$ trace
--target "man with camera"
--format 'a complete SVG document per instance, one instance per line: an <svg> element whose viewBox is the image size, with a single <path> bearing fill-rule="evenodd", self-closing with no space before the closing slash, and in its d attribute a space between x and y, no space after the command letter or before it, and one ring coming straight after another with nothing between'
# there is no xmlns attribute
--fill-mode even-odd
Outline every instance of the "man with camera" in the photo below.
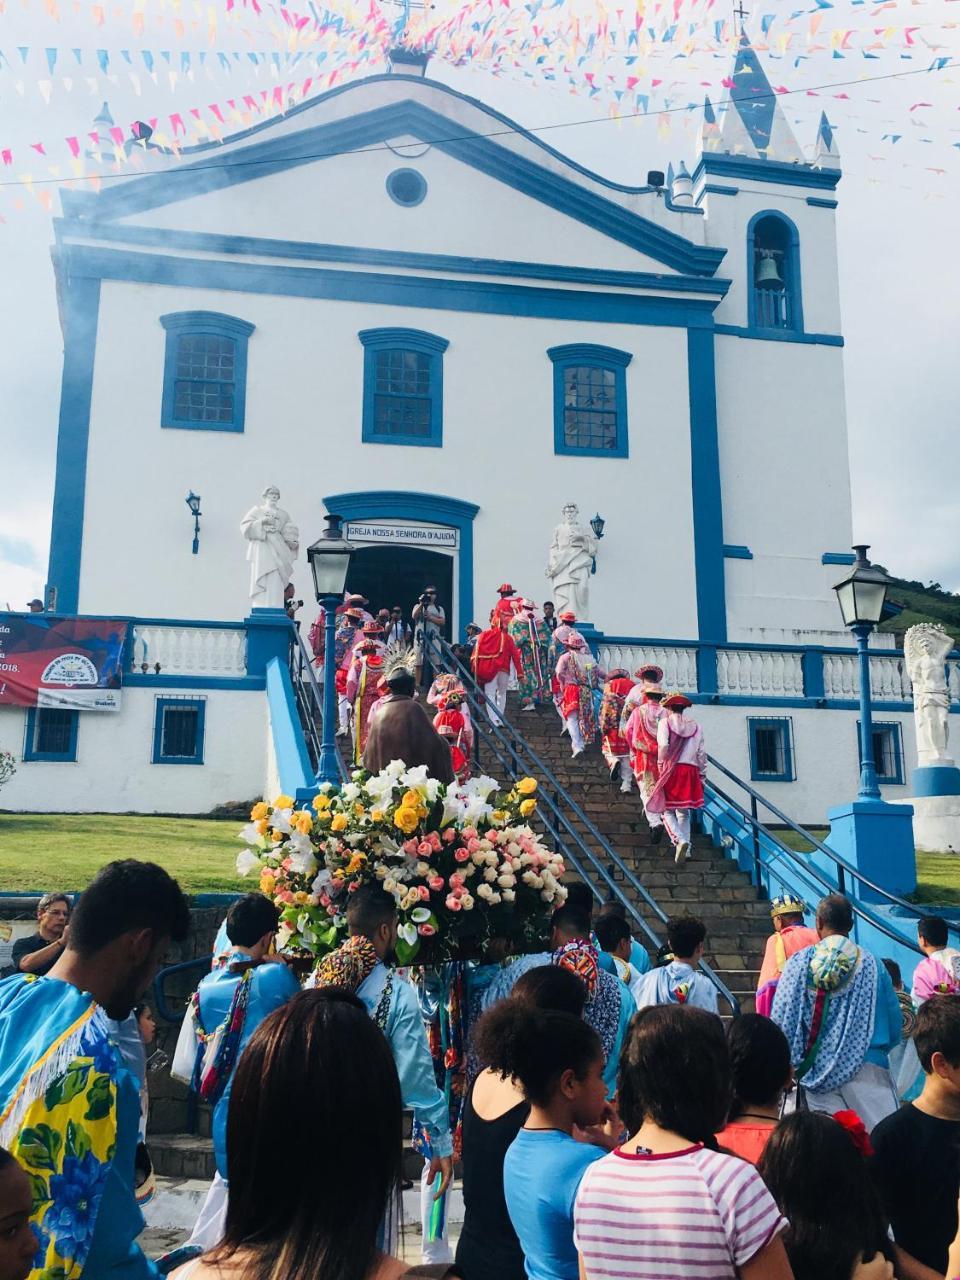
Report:
<svg viewBox="0 0 960 1280"><path fill-rule="evenodd" d="M418 687L431 680L430 660L430 650L436 651L445 625L445 611L437 602L436 587L428 586L421 595L412 611L412 618L414 625L414 646L416 654L416 679Z"/></svg>

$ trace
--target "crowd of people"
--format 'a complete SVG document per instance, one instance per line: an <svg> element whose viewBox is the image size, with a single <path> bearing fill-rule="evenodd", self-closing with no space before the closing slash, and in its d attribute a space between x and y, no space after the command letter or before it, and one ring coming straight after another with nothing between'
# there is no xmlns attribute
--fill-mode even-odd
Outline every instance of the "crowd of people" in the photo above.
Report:
<svg viewBox="0 0 960 1280"><path fill-rule="evenodd" d="M212 1107L217 1174L188 1246L159 1265L181 1280L386 1280L430 1275L469 1280L578 1280L744 1277L748 1280L923 1280L960 1275L957 1201L960 1185L960 962L940 917L924 917L912 994L896 994L887 967L850 940L851 904L835 893L820 902L806 946L796 899L776 902L772 1015L745 1014L723 1026L714 989L698 965L706 937L702 923L688 916L668 921L666 946L653 962L616 902L596 909L589 889L574 883L543 951L511 961L470 965L470 1060L458 1109L439 1087L428 1043L427 983L396 967L398 920L394 897L373 883L352 895L348 940L304 975L276 955L277 908L259 893L234 902L212 947L211 968L189 1003L173 1066ZM53 904L65 909L53 965L41 976L29 963L42 947L22 948L16 973L0 991L0 1280L143 1280L158 1273L138 1246L137 1153L143 1137L144 1068L123 1044L130 1023L150 1035L143 999L171 941L183 940L189 927L188 903L174 880L157 865L128 861L105 866L74 906L61 895L43 900L38 921L45 947ZM412 1268L398 1259L403 1109L412 1110L427 1151L421 1183L424 1262ZM889 1053L901 1039L908 1004L918 1088L903 1106L890 1085ZM466 1211L455 1255L441 1220L458 1149Z"/></svg>

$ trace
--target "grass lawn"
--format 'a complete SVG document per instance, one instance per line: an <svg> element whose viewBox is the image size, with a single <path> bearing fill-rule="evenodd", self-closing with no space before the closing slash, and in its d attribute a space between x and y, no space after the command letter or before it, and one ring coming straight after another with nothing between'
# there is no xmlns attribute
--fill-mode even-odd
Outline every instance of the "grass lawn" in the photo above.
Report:
<svg viewBox="0 0 960 1280"><path fill-rule="evenodd" d="M917 904L960 905L960 856L950 854L920 853L917 857L917 890L908 897ZM792 829L775 833L789 847L805 853L813 847ZM822 841L828 832L828 828L811 828L812 835Z"/></svg>
<svg viewBox="0 0 960 1280"><path fill-rule="evenodd" d="M158 862L174 875L186 892L242 891L248 888L235 872L235 857L241 846L237 836L242 824L234 819L223 820L126 815L36 815L0 814L0 891L60 890L71 891L82 890L101 866L114 859L131 857Z"/></svg>

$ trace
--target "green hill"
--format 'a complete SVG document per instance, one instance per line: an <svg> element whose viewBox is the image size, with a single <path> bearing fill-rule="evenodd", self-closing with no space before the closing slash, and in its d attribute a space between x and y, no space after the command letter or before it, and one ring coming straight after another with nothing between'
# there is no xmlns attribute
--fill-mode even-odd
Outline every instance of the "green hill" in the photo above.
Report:
<svg viewBox="0 0 960 1280"><path fill-rule="evenodd" d="M903 611L896 617L881 624L880 631L902 633L909 627L921 622L940 623L953 637L956 644L960 645L960 595L944 591L938 583L924 584L918 581L904 580L891 576L892 584L888 593L889 602L903 606Z"/></svg>

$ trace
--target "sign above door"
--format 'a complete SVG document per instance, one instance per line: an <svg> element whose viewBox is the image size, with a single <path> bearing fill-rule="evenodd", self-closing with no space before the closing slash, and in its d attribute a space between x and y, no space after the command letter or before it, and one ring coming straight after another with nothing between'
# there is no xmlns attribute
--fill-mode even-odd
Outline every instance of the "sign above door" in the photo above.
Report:
<svg viewBox="0 0 960 1280"><path fill-rule="evenodd" d="M379 522L368 522L350 521L345 528L345 536L349 542L360 543L393 544L434 548L456 549L459 545L459 530L447 527Z"/></svg>

